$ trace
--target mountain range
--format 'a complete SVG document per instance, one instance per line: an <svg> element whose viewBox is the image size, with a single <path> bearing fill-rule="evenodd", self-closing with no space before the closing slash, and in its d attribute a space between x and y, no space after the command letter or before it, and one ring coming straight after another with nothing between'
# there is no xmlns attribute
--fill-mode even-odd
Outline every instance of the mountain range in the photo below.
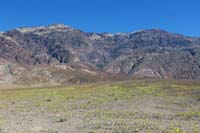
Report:
<svg viewBox="0 0 200 133"><path fill-rule="evenodd" d="M200 80L200 38L196 37L190 37L173 33L159 29L151 29L128 33L118 33L114 34L106 33L90 33L75 29L69 26L58 24L38 27L20 28L0 33L0 84L14 84L23 85L56 84L79 83L103 80L132 79L168 79L172 80L177 79L187 79Z"/></svg>

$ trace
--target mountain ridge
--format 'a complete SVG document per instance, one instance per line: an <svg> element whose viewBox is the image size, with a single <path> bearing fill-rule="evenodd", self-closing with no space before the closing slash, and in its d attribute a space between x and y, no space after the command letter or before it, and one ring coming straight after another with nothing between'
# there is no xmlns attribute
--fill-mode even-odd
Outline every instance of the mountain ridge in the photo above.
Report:
<svg viewBox="0 0 200 133"><path fill-rule="evenodd" d="M86 74L91 80L95 73L96 79L111 78L110 75L114 75L114 77L139 78L170 79L200 79L200 38L184 36L184 35L173 33L159 29L150 29L127 33L118 33L114 34L108 33L98 33L86 32L61 24L53 24L53 25L34 27L19 28L12 30L6 31L0 34L0 64L9 64L9 66L13 66L17 65L19 67L9 67L12 71L16 71L17 75L13 72L10 73L11 81L12 83L21 80L24 71L30 70L30 80L34 78L43 80L45 76L34 77L33 70L37 72L43 68L51 77L45 79L46 82L58 80L63 82L72 82L68 80L65 81L67 75L73 76L74 79L80 79L79 75L71 70ZM53 78L52 69L48 70L52 67L60 68L56 66L61 66L63 72L59 78ZM69 70L71 74L62 74ZM2 71L9 70L6 65L6 69L2 69ZM63 69L62 67L66 67L68 69ZM16 68L20 68L20 70L16 70ZM84 80L83 76L80 80Z"/></svg>
<svg viewBox="0 0 200 133"><path fill-rule="evenodd" d="M167 32L173 34L181 35L187 37L196 38L200 38L200 36L195 36L185 35L180 33L172 32L161 28L155 27L157 28L153 28L141 29L129 32L113 32L115 33L109 32L94 32L88 31L90 32L85 31L85 32L93 34L109 34L113 35L122 34L128 34L126 35L139 32L148 31L160 31ZM31 29L29 28L33 29L44 28L52 27L57 28L55 27L70 28L76 30L78 30L84 32L84 31L85 30L77 29L69 25L67 25L60 23L56 23L52 24L39 26L29 26L16 28L3 31L0 31L0 35L2 33L8 32L14 30L27 29Z"/></svg>

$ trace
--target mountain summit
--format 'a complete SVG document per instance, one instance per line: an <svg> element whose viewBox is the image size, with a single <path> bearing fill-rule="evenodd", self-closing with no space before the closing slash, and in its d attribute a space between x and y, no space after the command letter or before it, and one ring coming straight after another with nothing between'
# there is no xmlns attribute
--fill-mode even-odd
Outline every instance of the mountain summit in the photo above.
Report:
<svg viewBox="0 0 200 133"><path fill-rule="evenodd" d="M130 33L111 34L107 33L89 33L60 24L53 25L37 27L20 28L0 33L0 74L5 76L1 76L0 82L5 83L29 83L28 80L32 81L37 78L41 80L36 82L57 82L65 83L74 81L79 82L86 80L85 75L89 78L88 81L100 78L108 77L108 75L114 75L115 77L134 78L144 78L167 79L200 79L200 38L187 37L179 34L172 33L159 29L144 30Z"/></svg>

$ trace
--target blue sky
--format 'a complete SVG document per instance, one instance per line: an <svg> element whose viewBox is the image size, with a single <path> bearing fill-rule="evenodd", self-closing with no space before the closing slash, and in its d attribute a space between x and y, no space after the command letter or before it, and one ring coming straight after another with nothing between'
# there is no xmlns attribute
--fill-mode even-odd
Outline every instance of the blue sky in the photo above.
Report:
<svg viewBox="0 0 200 133"><path fill-rule="evenodd" d="M0 31L4 31L18 27L24 27L46 25L57 23L65 24L85 31L92 32L109 32L113 33L120 32L131 32L143 29L159 28L173 32L179 33L190 36L200 36L200 0L1 0L0 9Z"/></svg>

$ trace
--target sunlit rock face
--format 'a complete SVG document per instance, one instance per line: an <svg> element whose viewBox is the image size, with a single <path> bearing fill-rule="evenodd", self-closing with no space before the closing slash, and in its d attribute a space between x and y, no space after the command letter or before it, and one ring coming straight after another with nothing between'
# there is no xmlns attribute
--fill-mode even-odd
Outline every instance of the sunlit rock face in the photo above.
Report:
<svg viewBox="0 0 200 133"><path fill-rule="evenodd" d="M0 33L0 60L8 62L12 64L16 64L21 67L27 66L31 66L32 69L37 67L66 65L68 68L82 70L90 74L101 72L108 75L113 74L121 76L121 75L129 77L138 78L174 79L200 79L200 39L185 36L157 29L144 30L130 33L119 33L115 34L103 33L89 33L60 24L53 25L37 27L20 28L2 33Z"/></svg>

